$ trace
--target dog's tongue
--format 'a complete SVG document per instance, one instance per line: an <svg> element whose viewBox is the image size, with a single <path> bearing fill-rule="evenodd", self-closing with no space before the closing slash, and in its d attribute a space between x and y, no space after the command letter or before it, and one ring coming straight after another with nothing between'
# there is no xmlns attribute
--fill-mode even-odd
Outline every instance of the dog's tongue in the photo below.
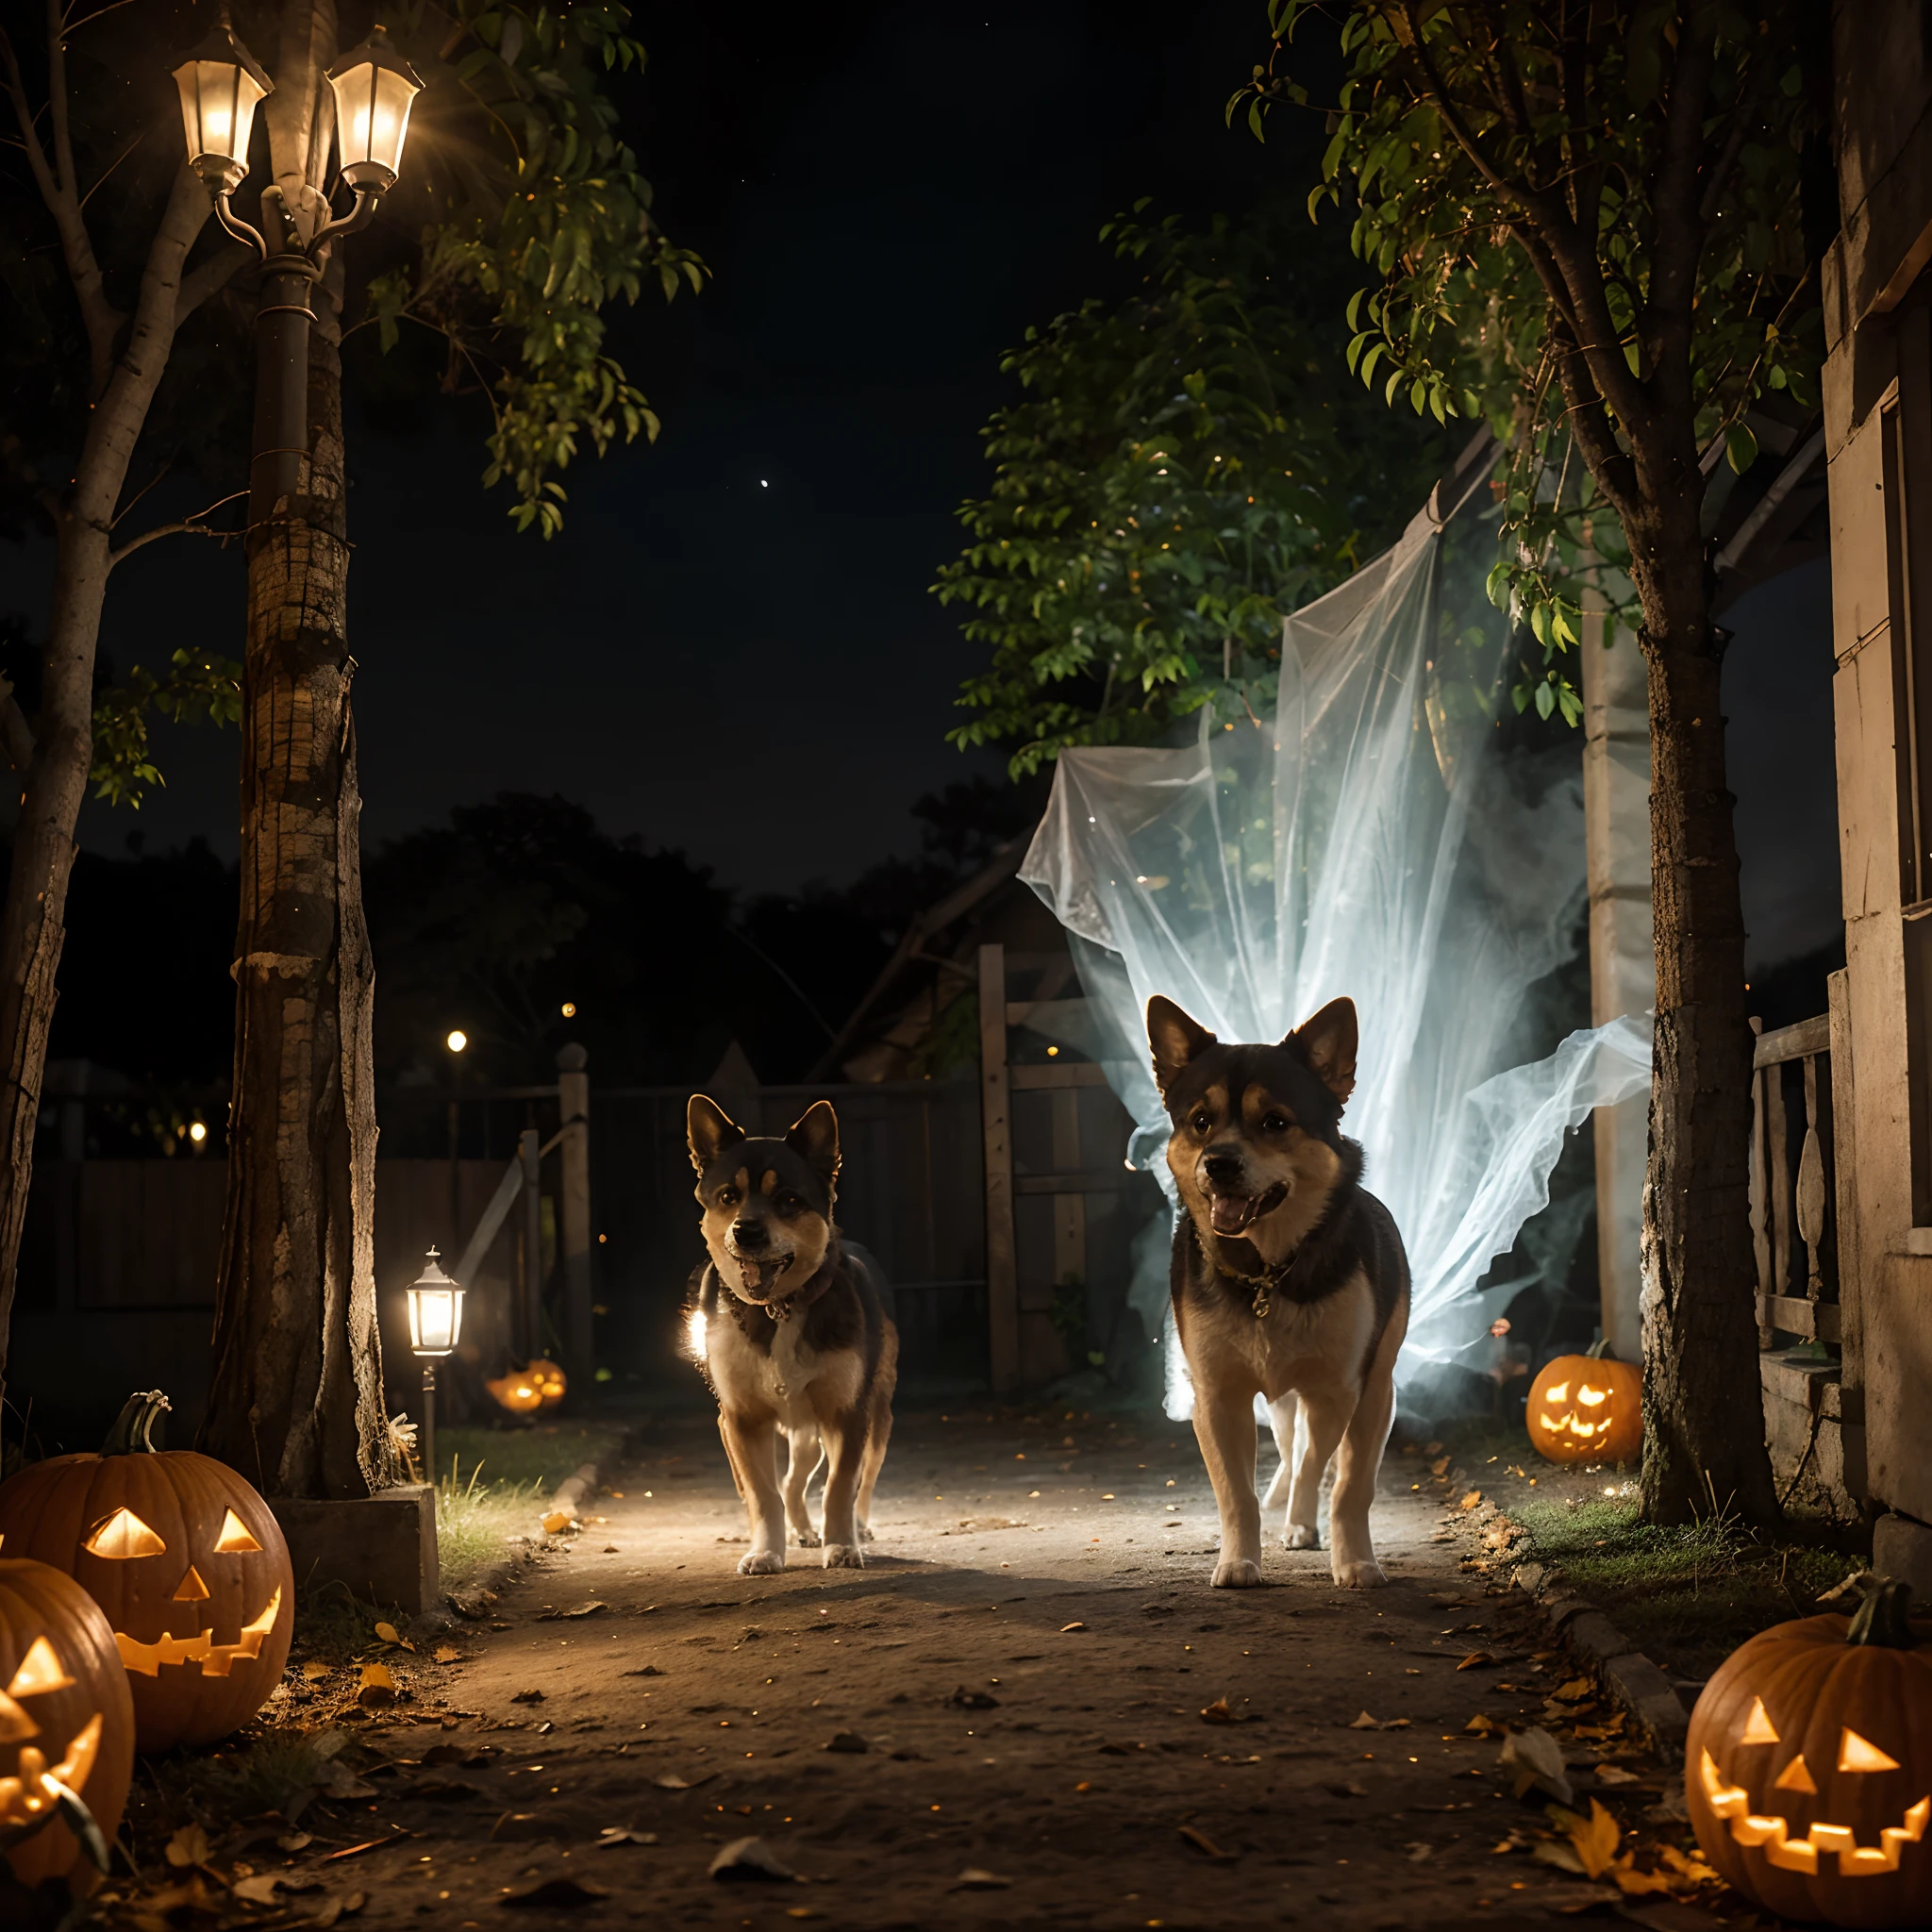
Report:
<svg viewBox="0 0 1932 1932"><path fill-rule="evenodd" d="M1256 1198L1249 1195L1217 1193L1210 1197L1210 1218L1212 1226L1217 1235L1237 1236L1244 1232L1254 1217Z"/></svg>

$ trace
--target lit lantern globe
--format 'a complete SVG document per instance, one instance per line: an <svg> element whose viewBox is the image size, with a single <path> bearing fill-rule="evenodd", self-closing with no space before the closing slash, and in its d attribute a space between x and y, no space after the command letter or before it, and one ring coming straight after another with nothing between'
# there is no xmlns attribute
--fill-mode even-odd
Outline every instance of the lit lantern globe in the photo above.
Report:
<svg viewBox="0 0 1932 1932"><path fill-rule="evenodd" d="M1636 1365L1580 1354L1554 1358L1535 1379L1527 1401L1525 1420L1532 1445L1547 1459L1563 1464L1629 1462L1638 1457L1642 1442L1641 1377Z"/></svg>
<svg viewBox="0 0 1932 1932"><path fill-rule="evenodd" d="M173 71L180 97L189 163L214 193L231 193L248 173L247 155L256 108L273 89L269 76L234 35L224 8L220 23Z"/></svg>
<svg viewBox="0 0 1932 1932"><path fill-rule="evenodd" d="M343 56L326 75L335 99L340 171L343 181L358 192L384 193L398 180L412 102L424 83L390 44L384 28L377 25L361 46Z"/></svg>
<svg viewBox="0 0 1932 1932"><path fill-rule="evenodd" d="M407 1291L411 1351L421 1357L442 1357L454 1352L459 1338L465 1291L441 1268L436 1248L430 1248L422 1273Z"/></svg>

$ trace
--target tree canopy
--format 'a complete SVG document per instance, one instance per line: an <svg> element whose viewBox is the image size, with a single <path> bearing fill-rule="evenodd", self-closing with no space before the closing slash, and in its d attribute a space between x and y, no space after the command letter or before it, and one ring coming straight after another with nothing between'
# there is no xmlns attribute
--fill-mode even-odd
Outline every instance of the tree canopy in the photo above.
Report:
<svg viewBox="0 0 1932 1932"><path fill-rule="evenodd" d="M1815 266L1820 238L1807 239L1806 208L1824 158L1826 50L1807 47L1816 25L1796 0L1750 9L1723 0L1642 0L1558 9L1522 0L1478 9L1386 0L1332 8L1308 0L1269 0L1270 54L1228 104L1260 137L1271 108L1324 110L1331 131L1307 208L1340 208L1366 279L1347 304L1348 362L1365 385L1435 421L1487 419L1511 450L1505 503L1506 553L1491 578L1491 594L1530 625L1544 661L1515 697L1574 721L1581 708L1566 656L1578 640L1582 575L1597 560L1627 564L1624 531L1657 477L1659 439L1676 425L1707 475L1722 459L1741 472L1757 454L1748 414L1768 397L1813 408L1822 345ZM1315 92L1295 74L1297 30L1339 19L1342 73L1339 92ZM1326 46L1302 65L1324 70Z"/></svg>
<svg viewBox="0 0 1932 1932"><path fill-rule="evenodd" d="M971 541L940 574L937 595L965 611L964 630L991 658L958 701L974 715L949 734L954 743L1005 748L1016 775L1036 771L1066 746L1143 741L1200 708L1224 681L1245 686L1278 662L1282 616L1334 585L1402 526L1441 468L1442 439L1404 430L1355 391L1309 309L1320 303L1328 275L1277 216L1189 227L1176 217L1143 220L1144 201L1100 230L1134 280L1121 300L1091 299L1027 337L1001 364L1024 391L982 431L995 473L991 493L958 511Z"/></svg>

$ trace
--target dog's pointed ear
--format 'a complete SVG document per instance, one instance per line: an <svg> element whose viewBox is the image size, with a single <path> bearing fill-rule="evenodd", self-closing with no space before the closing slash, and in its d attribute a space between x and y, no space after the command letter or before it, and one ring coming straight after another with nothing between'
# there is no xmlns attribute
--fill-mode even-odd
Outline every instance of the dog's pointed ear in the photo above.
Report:
<svg viewBox="0 0 1932 1932"><path fill-rule="evenodd" d="M786 1136L787 1143L829 1181L836 1180L841 1161L838 1123L835 1108L829 1101L821 1100L814 1103L790 1128Z"/></svg>
<svg viewBox="0 0 1932 1932"><path fill-rule="evenodd" d="M1312 1071L1344 1107L1355 1088L1358 1040L1357 1018L1353 1000L1344 996L1331 1001L1290 1034L1283 1044L1293 1042L1300 1046Z"/></svg>
<svg viewBox="0 0 1932 1932"><path fill-rule="evenodd" d="M1145 1015L1156 1083L1163 1100L1174 1078L1195 1058L1217 1042L1215 1034L1203 1027L1169 998L1157 994L1150 998Z"/></svg>
<svg viewBox="0 0 1932 1932"><path fill-rule="evenodd" d="M710 1098L697 1093L689 1100L687 1123L689 1153L694 1169L701 1174L722 1152L745 1139L744 1133Z"/></svg>

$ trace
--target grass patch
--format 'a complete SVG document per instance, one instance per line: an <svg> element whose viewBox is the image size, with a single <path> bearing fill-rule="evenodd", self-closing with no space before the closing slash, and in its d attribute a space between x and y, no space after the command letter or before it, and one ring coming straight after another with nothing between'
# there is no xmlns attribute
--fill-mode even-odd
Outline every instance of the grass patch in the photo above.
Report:
<svg viewBox="0 0 1932 1932"><path fill-rule="evenodd" d="M1638 1647L1674 1675L1701 1680L1740 1641L1773 1624L1813 1612L1817 1596L1863 1565L1857 1557L1792 1540L1754 1534L1734 1517L1710 1517L1680 1526L1641 1524L1635 1499L1512 1502L1508 1513L1529 1533L1529 1547L1513 1554L1560 1567L1571 1589L1604 1610Z"/></svg>
<svg viewBox="0 0 1932 1932"><path fill-rule="evenodd" d="M592 1422L565 1422L522 1428L438 1427L436 1441L440 1505L442 1482L456 1473L464 1483L476 1472L485 1485L507 1484L553 1490L585 1462L596 1463L608 1481L613 1471L626 1433L622 1426Z"/></svg>
<svg viewBox="0 0 1932 1932"><path fill-rule="evenodd" d="M480 1463L461 1480L463 1470L459 1460L438 1487L436 1499L438 1547L441 1587L446 1593L461 1592L471 1587L504 1555L508 1538L538 1533L541 1512L553 1486L540 1481L482 1483Z"/></svg>

